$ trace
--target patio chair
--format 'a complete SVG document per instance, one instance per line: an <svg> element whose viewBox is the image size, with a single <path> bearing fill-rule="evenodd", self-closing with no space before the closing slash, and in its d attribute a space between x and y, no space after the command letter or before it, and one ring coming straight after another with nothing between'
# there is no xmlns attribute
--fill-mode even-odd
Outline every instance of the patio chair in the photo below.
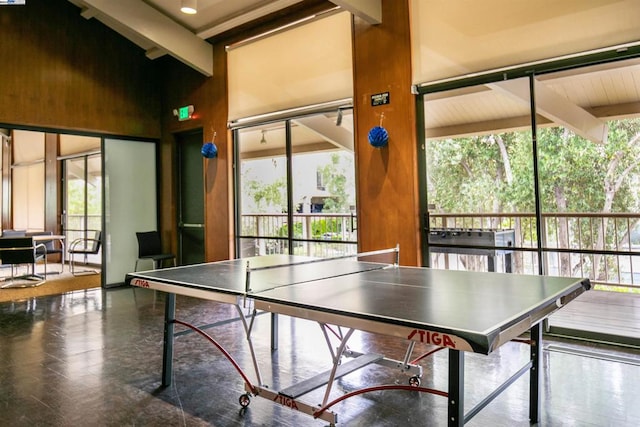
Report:
<svg viewBox="0 0 640 427"><path fill-rule="evenodd" d="M2 237L25 237L26 235L26 230L18 230L8 229L2 231Z"/></svg>
<svg viewBox="0 0 640 427"><path fill-rule="evenodd" d="M135 264L134 271L137 271L138 264L140 260L152 260L154 269L162 268L164 261L173 261L173 266L176 267L176 258L174 254L170 253L166 253L162 251L160 235L158 231L150 231L146 232L137 232L136 235L138 242L138 257Z"/></svg>
<svg viewBox="0 0 640 427"><path fill-rule="evenodd" d="M8 237L4 237L0 238L0 259L3 265L11 265L11 273L10 277L3 279L4 284L0 286L1 288L10 287L18 287L37 286L44 283L47 269L46 258L43 254L44 248L44 244L35 244L33 237ZM27 264L31 266L31 272L24 275L16 276L16 266ZM44 276L36 274L35 265L39 260L44 260Z"/></svg>
<svg viewBox="0 0 640 427"><path fill-rule="evenodd" d="M100 270L92 269L76 270L75 264L75 255L84 255L84 265L88 264L88 255L95 255L99 253L101 246L101 236L102 234L100 230L94 230L93 234L90 238L89 236L75 239L69 246L68 250L70 267L71 272L73 276L88 274L99 274Z"/></svg>
<svg viewBox="0 0 640 427"><path fill-rule="evenodd" d="M49 231L40 231L36 232L28 232L26 236L34 236L36 241L43 244L44 247L38 247L38 254L49 260L51 256L58 255L62 255L64 252L64 244L60 237L61 236L51 237L51 239L47 239L46 236L53 236L53 232ZM61 265L61 270L49 272L49 274L62 274L64 269L64 259L60 257ZM58 244L54 243L58 240Z"/></svg>

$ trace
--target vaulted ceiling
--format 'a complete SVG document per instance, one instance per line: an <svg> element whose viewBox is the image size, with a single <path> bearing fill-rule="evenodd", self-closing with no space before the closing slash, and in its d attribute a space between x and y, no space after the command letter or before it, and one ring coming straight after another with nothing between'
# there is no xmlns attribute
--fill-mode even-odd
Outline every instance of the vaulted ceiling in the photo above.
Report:
<svg viewBox="0 0 640 427"><path fill-rule="evenodd" d="M190 66L207 76L212 76L212 49L207 40L232 29L303 2L303 0L196 0L197 14L186 14L180 11L182 0L68 0L81 9L81 15L87 19L97 19L141 47L151 60L168 54ZM331 3L360 17L371 23L381 23L381 0L331 0Z"/></svg>
<svg viewBox="0 0 640 427"><path fill-rule="evenodd" d="M209 41L226 33L274 15L281 15L312 0L197 0L197 14L188 15L180 11L181 0L67 0L80 8L81 15L87 19L97 19L144 49L150 60L169 55L208 76L212 74L212 50ZM560 124L593 141L600 142L606 141L606 119L635 116L640 112L640 60L630 60L616 63L566 71L536 78L536 103L541 125ZM433 94L425 96L426 138L440 138L493 132L499 130L527 128L530 123L528 89L528 82L515 80ZM582 1L572 1L571 17L578 13L589 22L598 22L599 32L617 35L621 16L633 15L638 6L629 0L598 0L594 9L584 9ZM446 49L432 54L459 67L456 58L447 55L459 54L464 59L475 53L463 51L465 43L477 36L470 30L472 22L486 22L498 8L489 7L486 16L478 17L479 13L463 13L455 10L450 13L452 17L444 43L454 39L463 44L456 50ZM346 10L373 24L381 22L381 0L325 0L329 6ZM566 19L568 3L551 2L544 18L537 25L556 19ZM525 34L532 17L531 13L516 13L519 7L529 7L527 2L521 2L511 14L525 21L511 20L507 21ZM503 19L497 25L487 25L493 29L498 25L505 32ZM256 131L256 141L260 140L261 133ZM464 3L452 2L450 7ZM601 7L610 12L603 15ZM496 60L489 55L487 60Z"/></svg>

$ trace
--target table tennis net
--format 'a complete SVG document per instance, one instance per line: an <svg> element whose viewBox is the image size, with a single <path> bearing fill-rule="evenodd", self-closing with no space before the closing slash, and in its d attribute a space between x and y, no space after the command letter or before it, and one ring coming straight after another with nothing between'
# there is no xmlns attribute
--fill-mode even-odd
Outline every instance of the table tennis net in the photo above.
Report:
<svg viewBox="0 0 640 427"><path fill-rule="evenodd" d="M398 265L399 259L399 246L393 248L333 257L306 259L287 263L255 267L251 267L251 261L247 260L245 286L245 293L253 293L313 281L387 268ZM252 283L261 283L261 289L252 289Z"/></svg>

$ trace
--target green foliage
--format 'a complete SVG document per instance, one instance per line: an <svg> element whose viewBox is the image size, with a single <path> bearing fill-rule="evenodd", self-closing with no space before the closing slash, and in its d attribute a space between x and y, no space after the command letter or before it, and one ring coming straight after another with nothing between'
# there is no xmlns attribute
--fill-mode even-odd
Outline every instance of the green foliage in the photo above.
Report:
<svg viewBox="0 0 640 427"><path fill-rule="evenodd" d="M69 180L66 188L67 194L67 215L84 215L85 207L85 181L80 179ZM86 186L87 194L87 211L88 215L101 215L101 182L97 181L97 182L90 183Z"/></svg>
<svg viewBox="0 0 640 427"><path fill-rule="evenodd" d="M638 166L640 151L638 140L640 133L640 118L609 122L608 143L598 144L582 138L564 127L539 128L537 148L540 192L543 212L601 212L605 206L606 195L615 192L609 211L618 212L637 212L639 205L633 185L640 180ZM429 202L434 203L439 211L451 213L518 212L533 212L535 208L534 201L533 146L530 131L525 131L432 141L428 143L427 158ZM619 180L623 182L616 188L612 187Z"/></svg>
<svg viewBox="0 0 640 427"><path fill-rule="evenodd" d="M335 213L344 212L349 212L350 207L349 192L350 181L347 178L347 174L352 174L352 165L348 164L343 164L341 161L342 157L337 153L332 153L328 164L318 168L318 172L321 173L325 188L331 197L327 198L323 207L323 212Z"/></svg>
<svg viewBox="0 0 640 427"><path fill-rule="evenodd" d="M312 229L312 237L315 239L321 239L325 238L325 235L330 234L332 235L341 232L341 221L336 218L324 218L312 221L311 227Z"/></svg>
<svg viewBox="0 0 640 427"><path fill-rule="evenodd" d="M257 180L242 180L245 187L245 194L252 198L255 203L257 212L282 212L286 210L287 203L286 200L286 179L282 177L269 184L265 184Z"/></svg>
<svg viewBox="0 0 640 427"><path fill-rule="evenodd" d="M298 239L302 238L303 236L303 226L301 223L297 222L298 223L294 223L293 230L293 238ZM288 237L288 235L289 229L288 224L285 224L279 228L277 234L278 237Z"/></svg>
<svg viewBox="0 0 640 427"><path fill-rule="evenodd" d="M640 118L608 122L608 139L603 144L589 141L562 127L539 128L537 135L537 157L539 194L542 213L637 213L640 209L639 193L640 179ZM435 204L437 211L448 213L535 213L534 147L530 130L434 141L429 141L427 148L428 193L429 203ZM614 249L627 238L635 225L607 219L603 219L558 217L556 222L546 224L544 237L564 248ZM534 220L524 218L520 229L529 234L535 233ZM605 270L603 257L595 255L593 259L599 270L593 277L601 278ZM523 242L536 242L536 235L522 235ZM571 271L575 266L568 267L568 256L564 261L564 271ZM584 269L593 269L592 265L584 265Z"/></svg>

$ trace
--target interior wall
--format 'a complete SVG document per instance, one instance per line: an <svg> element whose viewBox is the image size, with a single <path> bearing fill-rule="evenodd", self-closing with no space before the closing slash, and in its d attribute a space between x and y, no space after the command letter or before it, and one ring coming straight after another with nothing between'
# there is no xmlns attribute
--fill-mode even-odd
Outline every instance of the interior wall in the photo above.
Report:
<svg viewBox="0 0 640 427"><path fill-rule="evenodd" d="M159 96L155 63L147 59L142 50L96 20L86 20L79 15L78 8L66 0L35 0L18 7L3 7L0 16L0 58L2 62L2 77L0 81L0 123L10 126L62 129L155 138L160 137Z"/></svg>
<svg viewBox="0 0 640 427"><path fill-rule="evenodd" d="M224 42L213 45L214 60L213 77L207 78L181 63L169 58L164 61L163 100L162 109L163 127L160 156L160 167L162 172L160 186L160 218L163 242L171 242L171 247L166 248L177 254L177 210L178 196L177 192L176 133L201 129L203 134L203 142L214 142L218 148L218 157L213 159L203 159L205 197L205 261L215 261L233 258L233 229L230 225L233 212L231 205L230 181L231 158L230 135L227 129L226 53ZM194 113L191 120L180 122L173 114L173 109L187 105L194 105Z"/></svg>
<svg viewBox="0 0 640 427"><path fill-rule="evenodd" d="M134 270L138 252L136 232L157 230L156 189L156 144L147 142L113 139L105 139L103 153L104 201L103 210L104 226L102 235L103 269L103 285L107 287L123 284L126 274Z"/></svg>
<svg viewBox="0 0 640 427"><path fill-rule="evenodd" d="M213 46L213 77L205 77L172 58L167 57L157 60L162 66L162 105L161 109L162 137L160 156L161 179L160 186L160 220L163 242L171 242L172 247L167 247L177 254L177 221L176 142L175 134L179 132L202 129L204 142L212 141L214 132L219 156L215 159L204 159L205 201L205 260L212 261L234 258L234 237L233 176L231 132L226 128L229 116L227 82L227 56L226 47L240 41L275 29L286 23L307 17L311 14L321 13L334 8L334 4L325 0L305 0L287 9L287 15L280 13L261 19L256 23L241 26L210 40ZM173 108L194 104L195 111L192 119L180 122L173 115Z"/></svg>

